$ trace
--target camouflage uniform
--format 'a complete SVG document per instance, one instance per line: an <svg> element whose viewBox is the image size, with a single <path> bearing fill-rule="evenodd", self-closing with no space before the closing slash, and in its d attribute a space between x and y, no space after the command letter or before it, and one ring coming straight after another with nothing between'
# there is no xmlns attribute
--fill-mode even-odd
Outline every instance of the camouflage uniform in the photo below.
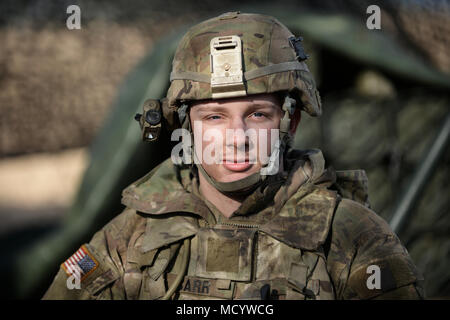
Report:
<svg viewBox="0 0 450 320"><path fill-rule="evenodd" d="M216 207L200 194L198 181L202 166L174 165L170 158L124 190L122 202L127 208L95 235L92 240L64 263L44 298L49 299L348 299L392 298L414 299L422 297L421 277L405 249L386 223L369 208L366 176L363 170L335 171L331 168L325 169L325 162L320 150L294 150L290 148L288 135L290 106L295 103L311 115L321 115L321 102L298 40L288 40L292 34L274 18L258 15L230 13L194 26L181 41L174 58L171 85L161 111L171 129L177 126L189 127L189 115L182 105L187 101L215 98L213 80L207 81L213 69L209 55L211 37L237 35L242 39L243 64L245 68L245 86L240 86L239 75L234 74L230 87L220 87L216 94L238 96L262 93L285 92L283 107L285 115L280 124L283 171L259 180L254 189L230 218L225 218ZM82 268L81 289L68 289L67 282L73 264ZM368 267L376 265L381 272L381 288L368 288ZM155 116L146 124L140 120L145 136L150 132L152 138L160 132L159 116ZM147 107L158 113L159 104L151 104ZM228 72L220 75L228 78ZM176 122L176 112L180 121Z"/></svg>
<svg viewBox="0 0 450 320"><path fill-rule="evenodd" d="M421 298L420 276L406 250L384 221L368 208L365 172L360 170L336 172L329 168L325 170L322 154L319 150L301 151L291 150L292 162L287 170L254 192L230 218L224 218L211 203L204 201L199 194L197 178L189 169L181 169L173 165L170 159L124 190L123 201L127 208L95 235L87 247L99 263L99 267L82 281L80 290L66 288L67 273L61 268L44 299L157 299L163 296L174 279L182 270L184 240L190 238L190 256L186 275L173 298L182 299L259 299L263 298L286 299L378 299ZM372 264L381 268L381 289L368 289L366 283L369 276L367 269ZM306 177L300 168L308 160L313 170L310 178ZM269 285L270 290L263 296L263 285Z"/></svg>

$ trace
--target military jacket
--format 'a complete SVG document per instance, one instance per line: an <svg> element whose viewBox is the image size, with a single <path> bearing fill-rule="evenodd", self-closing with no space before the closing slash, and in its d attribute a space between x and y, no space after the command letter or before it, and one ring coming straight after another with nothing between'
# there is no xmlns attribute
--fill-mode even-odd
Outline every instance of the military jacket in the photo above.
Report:
<svg viewBox="0 0 450 320"><path fill-rule="evenodd" d="M367 198L367 179L363 170L338 171L324 168L324 158L319 150L290 150L285 159L285 170L269 179L245 199L241 206L230 218L226 218L198 192L198 178L191 169L177 167L168 159L142 178L124 190L122 202L127 208L109 223L62 265L52 284L43 299L321 299L417 299L423 297L421 284L423 279L400 241L384 220L371 210ZM68 279L71 274L70 260L82 269L80 288L69 288ZM304 165L311 166L311 175L305 174ZM167 296L171 286L176 290Z"/></svg>

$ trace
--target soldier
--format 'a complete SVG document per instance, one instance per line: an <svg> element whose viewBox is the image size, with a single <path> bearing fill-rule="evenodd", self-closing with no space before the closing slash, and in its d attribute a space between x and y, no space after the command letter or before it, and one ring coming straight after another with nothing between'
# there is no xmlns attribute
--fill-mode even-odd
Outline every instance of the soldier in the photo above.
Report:
<svg viewBox="0 0 450 320"><path fill-rule="evenodd" d="M402 244L383 219L370 210L367 193L367 178L363 170L337 171L324 166L324 158L320 150L293 150L291 144L302 110L313 116L321 115L321 102L313 79L304 61L307 57L298 38L277 20L269 16L231 12L201 23L191 28L181 41L174 56L170 87L166 99L146 101L143 115L138 117L145 140L155 140L164 126L169 129L184 128L186 141L194 144L183 144L183 157L172 156L145 176L124 190L122 202L127 208L63 263L44 299L416 299L423 297L421 285L422 278ZM262 138L250 138L244 133L250 129L266 133L267 149L267 156L250 157L255 146L261 146ZM212 136L216 149L211 153L227 161L219 163L199 159L209 147L204 145L208 130L215 130ZM225 137L230 129L234 130L230 140L217 138Z"/></svg>

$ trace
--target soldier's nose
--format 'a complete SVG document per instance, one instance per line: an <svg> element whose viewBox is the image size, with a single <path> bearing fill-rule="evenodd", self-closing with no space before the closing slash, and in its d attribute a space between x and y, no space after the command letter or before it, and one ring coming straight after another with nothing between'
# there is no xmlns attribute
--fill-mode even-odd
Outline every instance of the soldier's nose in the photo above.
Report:
<svg viewBox="0 0 450 320"><path fill-rule="evenodd" d="M234 153L237 152L238 158L244 157L244 154L240 154L242 153L248 152L249 146L249 138L245 133L246 127L245 122L241 121L234 121L233 127L226 129L226 139L227 153L230 152ZM236 158L236 153L235 156Z"/></svg>
<svg viewBox="0 0 450 320"><path fill-rule="evenodd" d="M244 120L243 119L239 117L235 117L232 121L230 128L232 131L232 136L233 142L235 145L239 145L245 142L246 140L245 132L247 128L246 129L246 124Z"/></svg>

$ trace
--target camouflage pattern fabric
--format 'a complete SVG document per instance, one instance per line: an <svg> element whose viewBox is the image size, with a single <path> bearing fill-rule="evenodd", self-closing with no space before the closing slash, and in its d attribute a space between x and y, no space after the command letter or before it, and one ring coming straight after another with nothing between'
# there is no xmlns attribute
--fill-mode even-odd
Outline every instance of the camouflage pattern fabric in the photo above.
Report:
<svg viewBox="0 0 450 320"><path fill-rule="evenodd" d="M67 289L67 273L61 269L43 299L159 299L163 297L175 278L183 269L180 253L184 239L190 238L190 257L186 275L172 298L179 299L415 299L423 297L421 286L422 278L399 240L386 223L367 207L367 197L363 196L366 180L363 172L337 173L331 168L325 169L323 156L319 150L290 150L284 159L285 171L256 190L230 218L223 217L213 205L204 200L198 190L198 178L195 171L175 166L169 159L124 190L122 202L128 207L95 235L86 247L99 263L99 267L81 282L81 289ZM369 289L366 284L369 275L366 268L375 264L381 269L381 289ZM313 169L308 177L305 173L305 165ZM345 190L345 196L353 195L353 199L343 197L339 190ZM256 202L265 202L263 207ZM340 179L346 182L338 185Z"/></svg>

